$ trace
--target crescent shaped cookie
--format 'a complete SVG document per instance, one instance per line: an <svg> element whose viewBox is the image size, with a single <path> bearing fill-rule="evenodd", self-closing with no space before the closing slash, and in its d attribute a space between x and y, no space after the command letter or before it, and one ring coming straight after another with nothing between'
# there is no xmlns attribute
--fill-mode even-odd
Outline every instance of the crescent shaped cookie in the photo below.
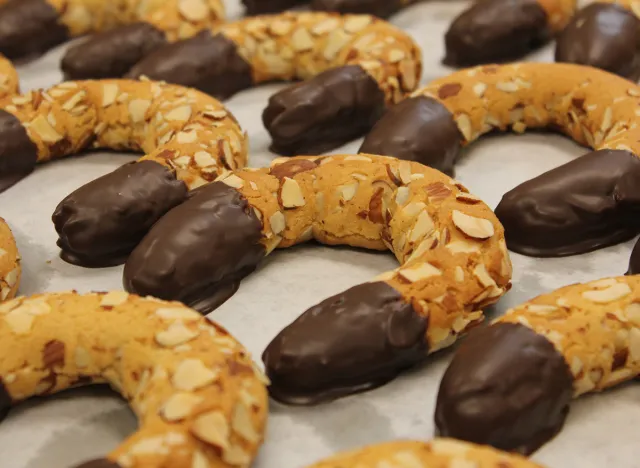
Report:
<svg viewBox="0 0 640 468"><path fill-rule="evenodd" d="M636 81L640 78L640 49L638 45L640 38L640 9L637 3L631 0L601 0L586 6L579 11L559 36L556 44L555 61L587 65L602 69Z"/></svg>
<svg viewBox="0 0 640 468"><path fill-rule="evenodd" d="M550 129L561 133L594 151L518 186L503 196L495 212L506 230L510 250L527 255L546 257L571 255L590 251L632 238L637 232L636 216L633 207L639 197L640 169L640 130L637 124L640 87L622 78L594 68L570 64L519 63L508 65L487 65L459 71L435 81L414 93L411 98L390 109L378 122L366 138L360 152L391 155L404 159L416 160L450 174L461 149L488 132L511 130L520 134L529 129Z"/></svg>
<svg viewBox="0 0 640 468"><path fill-rule="evenodd" d="M110 1L82 0L9 0L0 7L0 52L12 60L37 56L70 39L90 33L112 30L119 27L136 23L144 23L165 35L168 39L173 40L192 36L202 29L211 27L224 21L224 7L221 0L170 0L158 1L136 0L121 0L115 4Z"/></svg>
<svg viewBox="0 0 640 468"><path fill-rule="evenodd" d="M215 179L221 171L244 167L247 156L247 140L235 119L217 100L200 92L182 87L146 81L105 80L101 81L64 82L47 90L37 90L11 98L0 105L0 140L9 142L0 147L3 164L0 179L5 189L31 171L37 163L75 154L89 148L104 148L139 151L146 153L138 162L126 165L78 189L63 200L56 209L53 218L65 259L78 264L99 265L118 263L144 235L147 229L165 212L185 199L188 191Z"/></svg>
<svg viewBox="0 0 640 468"><path fill-rule="evenodd" d="M209 312L237 291L240 282L269 252L313 239L328 245L347 245L377 250L391 250L402 266L321 302L284 329L268 346L263 357L271 382L270 395L286 403L309 404L382 385L405 369L425 359L427 355L454 343L461 334L483 320L483 307L496 302L510 287L511 265L500 223L491 210L465 187L441 173L416 163L372 155L338 155L326 157L303 157L277 160L270 169L246 169L222 175L218 181L197 190L190 199L169 212L155 224L127 260L124 272L125 289L138 294L178 300Z"/></svg>
<svg viewBox="0 0 640 468"><path fill-rule="evenodd" d="M539 48L564 29L575 13L577 6L576 0L487 0L473 5L463 12L453 21L445 35L445 46L446 52L443 62L449 66L462 67L497 62L506 62L522 58L526 54Z"/></svg>
<svg viewBox="0 0 640 468"><path fill-rule="evenodd" d="M272 96L263 114L263 121L273 140L272 150L281 154L319 154L360 136L369 130L387 106L400 101L417 86L422 72L420 49L408 34L386 22L368 15L343 15L302 12L249 18L223 25L213 31L203 31L194 37L157 48L132 67L125 76L129 78L145 77L196 88L211 95L224 99L241 90L266 82L304 80ZM111 73L104 71L104 54L110 54L119 47L105 39L92 48L80 44L65 68L67 78L94 78L123 74L120 65ZM123 41L120 37L111 36L114 40Z"/></svg>
<svg viewBox="0 0 640 468"><path fill-rule="evenodd" d="M374 468L415 468L419 467L432 468L541 468L543 467L518 455L499 452L489 447L477 446L452 439L440 438L427 442L405 440L382 443L339 454L309 466L308 468L338 468L351 467Z"/></svg>
<svg viewBox="0 0 640 468"><path fill-rule="evenodd" d="M75 293L53 293L15 299L0 306L0 418L4 417L12 405L36 395L48 395L71 387L93 383L107 383L130 403L140 422L139 429L103 460L90 462L83 466L126 468L169 466L175 468L248 467L263 439L268 405L264 376L256 369L248 353L226 330L179 303L133 296L120 291L80 295Z"/></svg>
<svg viewBox="0 0 640 468"><path fill-rule="evenodd" d="M602 279L584 284L575 284L538 297L509 311L490 326L473 331L458 349L441 382L435 416L440 435L492 445L504 450L532 453L561 430L569 409L571 399L587 393L601 391L634 378L640 373L640 276L627 276Z"/></svg>

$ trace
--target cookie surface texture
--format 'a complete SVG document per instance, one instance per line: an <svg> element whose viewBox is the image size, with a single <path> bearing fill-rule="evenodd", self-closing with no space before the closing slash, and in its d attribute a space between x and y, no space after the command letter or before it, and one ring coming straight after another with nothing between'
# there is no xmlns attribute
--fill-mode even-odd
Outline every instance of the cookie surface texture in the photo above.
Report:
<svg viewBox="0 0 640 468"><path fill-rule="evenodd" d="M21 274L20 255L17 248L14 236L9 227L4 219L0 218L0 301L12 299L16 294L19 286Z"/></svg>
<svg viewBox="0 0 640 468"><path fill-rule="evenodd" d="M134 251L125 265L125 283L130 291L181 300L198 285L201 296L217 294L216 286L250 273L260 258L253 258L249 271L221 261L229 250L242 253L262 244L263 254L313 239L322 243L392 251L402 266L348 292L335 304L350 304L345 313L335 318L330 297L320 314L302 314L305 319L288 327L269 347L264 355L274 396L285 401L304 403L376 386L394 377L401 370L424 359L427 354L452 344L462 333L483 319L482 308L497 301L510 288L511 266L501 225L490 209L463 186L439 172L416 163L372 155L342 155L329 157L278 159L271 168L230 172L161 219ZM222 184L245 200L234 216L243 218L254 232L241 247L217 232L231 222L216 219L198 206L206 206L216 214L220 208L206 201L207 196L218 199ZM370 309L369 335L356 326L340 326L340 320L356 320L361 306ZM188 234L197 226L202 238L198 241ZM349 351L339 347L347 342L355 346ZM182 241L183 235L192 240L189 244Z"/></svg>
<svg viewBox="0 0 640 468"><path fill-rule="evenodd" d="M0 55L0 100L4 98L19 93L19 79L17 71L10 61Z"/></svg>
<svg viewBox="0 0 640 468"><path fill-rule="evenodd" d="M542 466L517 455L500 452L488 447L478 446L451 439L441 438L429 442L409 441L398 441L374 445L337 455L312 465L307 468L337 468L350 467L377 468L382 466L397 467L422 467L455 468L460 467L489 468L543 468Z"/></svg>
<svg viewBox="0 0 640 468"><path fill-rule="evenodd" d="M568 286L538 297L509 311L486 328L473 331L455 354L441 384L436 411L436 423L441 434L478 443L487 443L503 449L530 454L560 431L566 417L571 399L587 393L598 392L635 378L640 372L640 276L623 276Z"/></svg>
<svg viewBox="0 0 640 468"><path fill-rule="evenodd" d="M0 342L4 358L0 365L0 414L6 414L10 406L36 395L48 395L70 387L91 383L107 383L130 403L140 422L140 428L109 455L102 465L124 468L167 466L178 468L248 466L262 441L267 413L267 396L263 377L255 368L247 351L221 327L181 304L131 296L121 291L80 295L73 293L46 294L12 300L0 306Z"/></svg>

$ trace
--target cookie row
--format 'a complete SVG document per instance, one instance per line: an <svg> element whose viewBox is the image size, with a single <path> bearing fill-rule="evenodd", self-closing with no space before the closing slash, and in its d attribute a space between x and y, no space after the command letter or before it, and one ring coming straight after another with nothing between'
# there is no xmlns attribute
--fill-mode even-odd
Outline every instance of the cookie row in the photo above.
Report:
<svg viewBox="0 0 640 468"><path fill-rule="evenodd" d="M418 85L422 70L420 49L409 35L386 22L368 15L340 15L325 13L286 13L278 15L254 17L223 25L212 31L206 30L188 39L165 45L157 38L162 33L144 24L130 26L124 34L115 31L96 36L70 49L63 61L66 79L108 78L126 75L130 78L144 77L195 88L221 99L227 98L237 92L265 82L305 80L272 96L263 114L263 121L273 140L272 150L282 154L317 154L334 148L367 132L379 117L386 106L400 101Z"/></svg>
<svg viewBox="0 0 640 468"><path fill-rule="evenodd" d="M494 446L506 450L530 454L560 431L568 413L571 399L587 393L601 391L634 378L640 373L640 277L628 276L603 279L584 284L575 284L538 297L509 311L490 326L472 331L455 354L443 378L438 396L435 419L440 434Z"/></svg>
<svg viewBox="0 0 640 468"><path fill-rule="evenodd" d="M249 354L226 330L180 303L133 296L120 291L80 295L73 293L53 293L15 299L0 305L0 418L4 418L12 405L36 395L49 395L71 387L96 383L107 383L128 401L139 420L140 428L102 461L94 461L82 466L131 468L170 466L176 468L237 467L248 466L255 456L264 436L268 404L265 378L255 366Z"/></svg>
<svg viewBox="0 0 640 468"><path fill-rule="evenodd" d="M504 195L495 212L506 229L510 250L533 256L563 256L587 252L632 238L639 231L636 215L640 174L640 130L637 123L640 87L622 78L594 68L568 64L517 63L508 65L487 65L459 71L437 80L413 93L412 97L392 108L376 124L359 150L365 153L393 155L402 159L418 161L450 174L462 148L489 132L511 130L520 134L529 129L550 129L565 134L578 143L591 147L594 151L520 185Z"/></svg>
<svg viewBox="0 0 640 468"><path fill-rule="evenodd" d="M372 155L340 155L325 157L302 157L276 161L270 169L245 169L222 174L217 181L194 192L188 200L167 213L153 227L128 258L124 271L124 285L129 292L179 300L207 313L236 292L242 279L254 270L263 258L276 248L284 248L313 239L328 245L347 245L377 250L391 250L402 266L326 300L304 313L273 340L263 355L274 398L291 403L310 403L377 386L395 377L401 371L425 359L427 355L452 344L463 333L483 319L482 308L497 301L510 287L511 266L501 226L489 208L460 184L441 173L416 163Z"/></svg>

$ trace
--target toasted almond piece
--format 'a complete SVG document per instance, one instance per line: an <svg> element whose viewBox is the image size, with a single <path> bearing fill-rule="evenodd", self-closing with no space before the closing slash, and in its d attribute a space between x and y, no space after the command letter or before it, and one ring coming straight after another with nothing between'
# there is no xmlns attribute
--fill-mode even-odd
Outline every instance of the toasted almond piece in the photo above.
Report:
<svg viewBox="0 0 640 468"><path fill-rule="evenodd" d="M490 275L487 270L485 264L479 264L474 268L473 273L479 281L483 287L489 287L496 286L496 283Z"/></svg>
<svg viewBox="0 0 640 468"><path fill-rule="evenodd" d="M465 274L464 275L464 271L461 266L456 266L455 271L455 280L458 282L464 282Z"/></svg>
<svg viewBox="0 0 640 468"><path fill-rule="evenodd" d="M418 240L431 233L435 229L435 225L432 218L426 210L423 210L419 215L417 219L416 223L409 237L409 242L414 242Z"/></svg>
<svg viewBox="0 0 640 468"><path fill-rule="evenodd" d="M348 17L344 23L344 30L350 33L355 33L360 31L364 29L371 23L372 19L369 15L353 15Z"/></svg>
<svg viewBox="0 0 640 468"><path fill-rule="evenodd" d="M110 306L112 307L120 305L127 301L129 297L128 293L124 291L111 291L101 297L100 306Z"/></svg>
<svg viewBox="0 0 640 468"><path fill-rule="evenodd" d="M176 142L180 144L186 144L195 142L197 139L197 133L194 131L182 131L178 133L177 133L175 137L176 138Z"/></svg>
<svg viewBox="0 0 640 468"><path fill-rule="evenodd" d="M493 224L488 220L471 216L457 210L453 210L452 215L453 224L464 233L472 238L485 239L492 237L494 235L495 231Z"/></svg>
<svg viewBox="0 0 640 468"><path fill-rule="evenodd" d="M219 411L211 411L200 416L194 421L191 427L191 432L200 440L216 447L226 450L229 446L229 437L230 429L224 415Z"/></svg>
<svg viewBox="0 0 640 468"><path fill-rule="evenodd" d="M23 312L18 309L16 309L4 315L4 319L7 325L8 325L12 332L18 335L26 335L30 332L34 322L35 318L34 316Z"/></svg>
<svg viewBox="0 0 640 468"><path fill-rule="evenodd" d="M238 403L235 407L231 423L231 427L235 433L242 437L245 440L252 443L256 443L260 440L260 436L255 429L253 425L250 413L246 406L242 403Z"/></svg>
<svg viewBox="0 0 640 468"><path fill-rule="evenodd" d="M411 164L407 161L401 161L398 166L398 171L400 178L401 182L406 185L412 181Z"/></svg>
<svg viewBox="0 0 640 468"><path fill-rule="evenodd" d="M241 189L244 185L244 180L234 174L230 174L225 178L220 181L229 186L237 189Z"/></svg>
<svg viewBox="0 0 640 468"><path fill-rule="evenodd" d="M112 83L108 83L103 85L103 92L102 107L108 107L114 103L119 92L119 88L118 84Z"/></svg>
<svg viewBox="0 0 640 468"><path fill-rule="evenodd" d="M175 422L180 421L188 417L196 406L204 400L203 398L192 393L181 392L173 395L165 402L160 411L163 418L168 422Z"/></svg>
<svg viewBox="0 0 640 468"><path fill-rule="evenodd" d="M63 139L63 135L59 133L53 128L44 115L37 115L34 119L29 125L29 129L35 133L41 138L43 142L48 143L55 143Z"/></svg>
<svg viewBox="0 0 640 468"><path fill-rule="evenodd" d="M281 211L276 211L270 216L269 220L271 228L274 234L278 235L285 230L286 226L286 219L284 215Z"/></svg>
<svg viewBox="0 0 640 468"><path fill-rule="evenodd" d="M411 282L416 282L430 277L442 275L442 271L430 264L426 262L414 268L399 269L398 274L407 280Z"/></svg>
<svg viewBox="0 0 640 468"><path fill-rule="evenodd" d="M199 332L188 328L181 322L174 322L169 326L167 330L159 332L154 336L158 344L165 347L171 348L185 343L193 339L199 335Z"/></svg>
<svg viewBox="0 0 640 468"><path fill-rule="evenodd" d="M314 39L305 28L300 28L295 31L291 37L291 43L295 51L301 52L312 49L314 45Z"/></svg>
<svg viewBox="0 0 640 468"><path fill-rule="evenodd" d="M476 243L472 243L468 241L464 240L460 240L458 241L451 242L446 245L446 247L449 251L454 254L459 253L469 253L480 252L480 247Z"/></svg>
<svg viewBox="0 0 640 468"><path fill-rule="evenodd" d="M205 20L209 15L209 8L207 3L203 0L180 0L178 4L178 10L183 17L190 21L197 22Z"/></svg>
<svg viewBox="0 0 640 468"><path fill-rule="evenodd" d="M75 363L78 368L84 368L88 367L92 364L92 360L91 356L87 350L81 346L77 346L74 355L74 359Z"/></svg>
<svg viewBox="0 0 640 468"><path fill-rule="evenodd" d="M201 320L202 316L193 310L186 308L178 308L180 307L170 308L164 307L156 310L155 313L156 315L164 320L176 320L197 321Z"/></svg>
<svg viewBox="0 0 640 468"><path fill-rule="evenodd" d="M188 105L184 105L186 106L181 106L173 109L163 116L168 121L174 121L185 122L189 120L192 113L192 108Z"/></svg>
<svg viewBox="0 0 640 468"><path fill-rule="evenodd" d="M401 206L405 204L409 198L410 192L409 188L405 186L401 186L403 187L398 187L396 194L395 200L397 205Z"/></svg>
<svg viewBox="0 0 640 468"><path fill-rule="evenodd" d="M143 99L133 99L128 106L129 113L131 116L133 123L137 123L145 121L146 113L151 105L151 101Z"/></svg>
<svg viewBox="0 0 640 468"><path fill-rule="evenodd" d="M293 208L305 206L306 203L301 189L297 181L291 178L285 177L282 184L281 193L281 198L283 207L288 208Z"/></svg>
<svg viewBox="0 0 640 468"><path fill-rule="evenodd" d="M356 183L344 185L338 187L339 192L340 192L342 197L345 201L349 201L354 198L354 197L356 193L359 185L356 181Z"/></svg>
<svg viewBox="0 0 640 468"><path fill-rule="evenodd" d="M629 295L632 291L628 284L624 283L617 283L605 289L597 290L590 290L582 292L582 297L593 302L603 304L609 303L617 300Z"/></svg>
<svg viewBox="0 0 640 468"><path fill-rule="evenodd" d="M197 166L204 168L214 166L218 163L216 161L211 154L205 151L199 151L194 154L194 159Z"/></svg>
<svg viewBox="0 0 640 468"><path fill-rule="evenodd" d="M184 359L176 368L172 378L173 387L179 390L192 391L202 388L214 382L218 377L219 373L209 369L200 359Z"/></svg>
<svg viewBox="0 0 640 468"><path fill-rule="evenodd" d="M402 213L407 216L409 217L413 217L417 215L421 212L426 208L426 204L422 202L411 202L413 203L409 203L403 208Z"/></svg>

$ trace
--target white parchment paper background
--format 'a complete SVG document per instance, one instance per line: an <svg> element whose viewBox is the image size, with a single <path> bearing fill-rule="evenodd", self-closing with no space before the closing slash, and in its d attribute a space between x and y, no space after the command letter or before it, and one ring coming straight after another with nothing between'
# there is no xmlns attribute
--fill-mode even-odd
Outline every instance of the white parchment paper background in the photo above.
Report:
<svg viewBox="0 0 640 468"><path fill-rule="evenodd" d="M259 468L298 468L343 449L398 438L430 439L434 434L433 413L439 381L451 354L447 350L414 371L377 390L316 407L295 409L272 404L266 441L255 466ZM395 266L392 255L311 245L274 253L256 273L244 281L238 294L211 315L238 337L257 359L270 340L305 309L323 299ZM55 232L50 218L57 203L72 190L132 159L136 156L96 153L43 165L22 182L0 195L0 213L13 228L25 262L21 294L73 289L82 291L120 289L122 267L91 271L69 265L58 259ZM0 426L0 468L68 468L78 462L105 454L136 428L136 421L126 405L109 391L77 390L53 398L28 402L15 408ZM574 403L564 431L533 457L550 468L600 468L604 467L635 468L639 467L636 427L640 417L640 391L631 384L599 395L585 397ZM526 180L563 163L586 151L559 136L537 135L491 137L474 144L457 167L457 178L494 208L504 192ZM587 255L563 259L531 259L514 254L514 287L489 314L501 314L509 307L561 286L625 272L632 242ZM425 69L423 83L451 72L439 64L444 51L443 36L452 19L468 4L463 1L433 1L410 8L392 18L394 24L410 32L423 48ZM251 165L265 167L274 156L268 152L269 138L259 118L269 96L282 86L271 85L241 93L226 103L251 136ZM19 68L24 90L52 85L60 80L58 66L62 48L31 64ZM552 47L527 58L532 61L552 61ZM241 12L237 2L228 2L230 15L237 17ZM359 140L335 152L356 152Z"/></svg>

